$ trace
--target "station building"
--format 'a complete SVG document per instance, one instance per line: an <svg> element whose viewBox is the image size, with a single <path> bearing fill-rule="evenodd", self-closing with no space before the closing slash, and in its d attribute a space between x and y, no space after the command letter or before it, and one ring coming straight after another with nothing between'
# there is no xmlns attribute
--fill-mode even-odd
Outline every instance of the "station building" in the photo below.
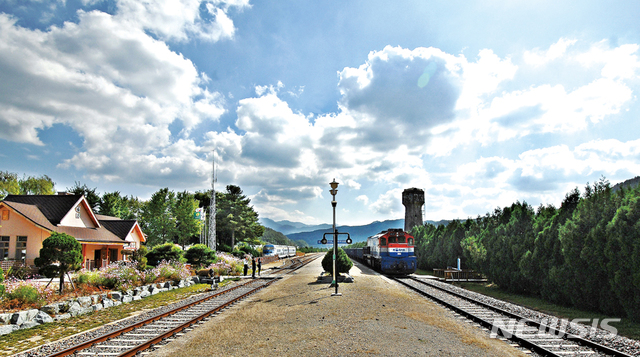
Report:
<svg viewBox="0 0 640 357"><path fill-rule="evenodd" d="M42 247L42 242L54 232L65 233L77 239L82 247L83 267L89 269L99 268L115 261L128 260L130 251L140 248L141 243L145 241L145 236L136 220L124 220L114 217L95 214L83 195L58 194L60 195L8 195L0 204L0 259L4 270L16 263L22 263L28 266L32 266Z"/></svg>

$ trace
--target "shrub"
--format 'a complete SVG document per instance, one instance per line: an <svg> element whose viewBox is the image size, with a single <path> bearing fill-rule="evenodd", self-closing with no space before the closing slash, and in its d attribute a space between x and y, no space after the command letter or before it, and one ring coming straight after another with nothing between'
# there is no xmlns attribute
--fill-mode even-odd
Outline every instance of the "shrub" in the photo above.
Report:
<svg viewBox="0 0 640 357"><path fill-rule="evenodd" d="M122 290L127 290L133 287L141 285L142 278L140 273L136 268L136 262L115 262L105 267L99 269L99 275L101 278L102 285L108 288Z"/></svg>
<svg viewBox="0 0 640 357"><path fill-rule="evenodd" d="M183 251L179 247L172 243L167 243L155 246L151 250L146 256L148 260L148 264L152 266L157 266L163 261L170 261L183 262L187 261L183 257Z"/></svg>
<svg viewBox="0 0 640 357"><path fill-rule="evenodd" d="M259 257L260 255L260 254L257 250L250 246L246 244L239 246L239 250L243 252L252 256L253 257Z"/></svg>
<svg viewBox="0 0 640 357"><path fill-rule="evenodd" d="M132 257L132 261L135 261L137 265L137 269L141 271L145 270L147 267L148 258L146 257L149 251L146 247L147 246L142 246L138 249L133 251Z"/></svg>
<svg viewBox="0 0 640 357"><path fill-rule="evenodd" d="M351 268L352 268L353 264L343 249L339 248L338 247L336 257L336 267L338 274L343 273L348 273ZM329 250L325 255L322 261L322 266L324 270L332 274L333 274L333 250Z"/></svg>
<svg viewBox="0 0 640 357"><path fill-rule="evenodd" d="M184 264L180 262L170 261L162 261L158 266L146 272L146 279L149 283L151 282L155 282L172 281L176 282L190 277L190 272Z"/></svg>
<svg viewBox="0 0 640 357"><path fill-rule="evenodd" d="M214 251L207 246L203 244L196 244L188 249L185 254L185 257L188 263L192 264L193 267L196 268L209 265L216 261L216 256Z"/></svg>
<svg viewBox="0 0 640 357"><path fill-rule="evenodd" d="M20 304L24 304L37 305L41 303L42 299L41 295L38 290L34 287L30 285L20 285L11 291L6 293L5 299L12 300L17 300Z"/></svg>

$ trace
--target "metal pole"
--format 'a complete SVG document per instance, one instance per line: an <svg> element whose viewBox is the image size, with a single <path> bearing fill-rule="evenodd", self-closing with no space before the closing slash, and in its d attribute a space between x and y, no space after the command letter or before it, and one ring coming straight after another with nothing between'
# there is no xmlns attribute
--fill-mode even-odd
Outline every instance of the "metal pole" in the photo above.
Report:
<svg viewBox="0 0 640 357"><path fill-rule="evenodd" d="M331 187L331 192L333 199L331 203L333 208L333 240L334 238L333 245L333 283L335 287L335 293L332 294L332 296L340 296L343 294L338 293L337 269L336 265L337 255L338 237L338 233L336 227L336 210L337 202L335 198L337 191L338 184L335 179L330 183Z"/></svg>

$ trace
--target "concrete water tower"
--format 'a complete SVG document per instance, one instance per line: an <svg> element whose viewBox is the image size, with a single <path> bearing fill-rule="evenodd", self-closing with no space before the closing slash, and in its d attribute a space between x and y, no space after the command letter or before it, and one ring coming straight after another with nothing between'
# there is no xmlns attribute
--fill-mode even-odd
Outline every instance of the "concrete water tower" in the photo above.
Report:
<svg viewBox="0 0 640 357"><path fill-rule="evenodd" d="M404 231L410 231L414 226L423 225L422 208L425 201L424 194L424 190L417 188L410 188L404 190L402 196L402 203L405 207L405 220Z"/></svg>

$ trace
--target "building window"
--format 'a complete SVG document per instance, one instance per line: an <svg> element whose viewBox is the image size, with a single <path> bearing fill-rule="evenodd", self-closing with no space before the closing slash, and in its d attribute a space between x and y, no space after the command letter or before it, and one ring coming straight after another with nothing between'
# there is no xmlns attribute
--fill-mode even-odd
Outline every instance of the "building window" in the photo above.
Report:
<svg viewBox="0 0 640 357"><path fill-rule="evenodd" d="M1 220L9 220L9 212L11 211L7 210L3 210L2 212L2 216Z"/></svg>
<svg viewBox="0 0 640 357"><path fill-rule="evenodd" d="M9 253L9 247L10 237L8 236L1 236L0 239L0 259L4 260L8 259Z"/></svg>
<svg viewBox="0 0 640 357"><path fill-rule="evenodd" d="M24 259L26 257L27 241L27 236L17 236L16 245L15 259L20 260Z"/></svg>

